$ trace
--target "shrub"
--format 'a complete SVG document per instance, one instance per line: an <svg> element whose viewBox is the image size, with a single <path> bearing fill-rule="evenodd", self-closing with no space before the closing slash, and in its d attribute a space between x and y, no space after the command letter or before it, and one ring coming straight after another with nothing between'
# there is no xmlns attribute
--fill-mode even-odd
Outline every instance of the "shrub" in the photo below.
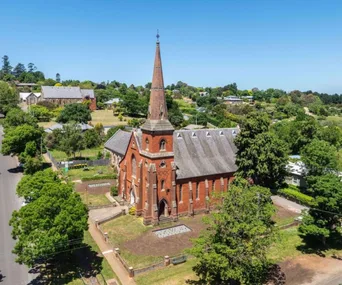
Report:
<svg viewBox="0 0 342 285"><path fill-rule="evenodd" d="M131 215L135 215L136 213L136 208L137 207L133 206L129 209L129 214Z"/></svg>
<svg viewBox="0 0 342 285"><path fill-rule="evenodd" d="M69 164L68 167L70 169L78 169L82 168L87 167L87 164L81 163L83 164Z"/></svg>
<svg viewBox="0 0 342 285"><path fill-rule="evenodd" d="M109 174L105 175L101 175L91 176L84 177L80 180L84 181L101 180L112 179L116 179L117 177L117 175L115 174Z"/></svg>
<svg viewBox="0 0 342 285"><path fill-rule="evenodd" d="M110 193L111 191L111 196L114 196L112 197L118 196L118 190L117 186L112 186L111 189Z"/></svg>
<svg viewBox="0 0 342 285"><path fill-rule="evenodd" d="M278 195L279 194L289 199L290 200L297 202L300 204L306 205L310 206L312 201L313 201L313 197L307 195L302 193L297 190L292 189L288 188L286 188L278 191Z"/></svg>

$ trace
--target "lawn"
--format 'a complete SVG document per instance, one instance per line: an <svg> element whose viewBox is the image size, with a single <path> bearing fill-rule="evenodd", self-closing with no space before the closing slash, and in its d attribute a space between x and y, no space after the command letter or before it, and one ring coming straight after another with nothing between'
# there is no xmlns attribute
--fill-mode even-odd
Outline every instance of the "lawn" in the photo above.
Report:
<svg viewBox="0 0 342 285"><path fill-rule="evenodd" d="M103 153L103 146L98 146L100 147L91 148L80 151L80 153L76 153L76 159L83 159L96 160L99 152ZM54 149L55 150L48 150L57 161L64 161L68 159L68 158L65 152ZM73 160L74 159L73 156L69 158L69 160Z"/></svg>
<svg viewBox="0 0 342 285"><path fill-rule="evenodd" d="M45 129L50 127L56 124L56 122L54 121L51 121L47 122L38 122L38 124L39 126L44 128Z"/></svg>
<svg viewBox="0 0 342 285"><path fill-rule="evenodd" d="M196 264L196 259L193 258L184 263L177 265L171 265L165 268L163 268L152 271L139 275L134 278L138 285L168 285L166 284L179 285L186 284L186 280L190 279L195 281L196 276L192 270L192 267Z"/></svg>
<svg viewBox="0 0 342 285"><path fill-rule="evenodd" d="M97 123L101 123L104 126L110 126L123 125L127 125L127 121L131 119L130 117L124 116L124 118L121 122L118 118L118 117L113 115L113 110L97 110L91 113L92 120L91 122L94 127Z"/></svg>
<svg viewBox="0 0 342 285"><path fill-rule="evenodd" d="M89 206L102 206L111 204L111 203L105 195L106 194L92 194L81 192L83 193L79 193L81 197L83 203Z"/></svg>
<svg viewBox="0 0 342 285"><path fill-rule="evenodd" d="M162 257L143 255L138 255L131 252L126 249L123 245L126 241L132 240L138 237L152 228L151 226L144 226L141 219L134 217L136 216L126 215L118 218L107 223L103 224L102 229L104 232L108 232L109 238L114 247L120 247L122 257L124 258L129 265L135 268L140 268L157 262L162 261Z"/></svg>
<svg viewBox="0 0 342 285"><path fill-rule="evenodd" d="M99 280L101 285L105 285L106 284L103 280L103 278L107 280L109 280L115 278L119 283L119 279L116 275L112 270L109 264L106 259L102 257L101 268L101 273L96 276L98 280ZM88 231L85 231L84 238L84 243L89 245L92 250L96 252L100 253L100 250L93 239ZM66 284L71 285L84 285L83 281L80 279L76 279Z"/></svg>
<svg viewBox="0 0 342 285"><path fill-rule="evenodd" d="M83 168L77 169L69 169L67 173L69 180L73 181L76 180L80 180L84 177L95 176L101 174L105 175L108 174L114 174L114 170L109 166L98 166L94 167L87 167L88 170L84 170Z"/></svg>

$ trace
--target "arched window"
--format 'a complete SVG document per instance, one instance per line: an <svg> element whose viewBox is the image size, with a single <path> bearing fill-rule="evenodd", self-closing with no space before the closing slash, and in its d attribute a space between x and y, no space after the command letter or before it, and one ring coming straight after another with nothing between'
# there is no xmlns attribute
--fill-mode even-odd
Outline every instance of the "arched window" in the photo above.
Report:
<svg viewBox="0 0 342 285"><path fill-rule="evenodd" d="M179 190L179 195L178 199L179 197L179 201L180 203L183 199L183 188L181 183Z"/></svg>
<svg viewBox="0 0 342 285"><path fill-rule="evenodd" d="M166 149L166 142L163 138L160 142L160 151L165 151Z"/></svg>
<svg viewBox="0 0 342 285"><path fill-rule="evenodd" d="M147 137L145 141L146 145L146 148L144 149L149 150L149 141Z"/></svg>
<svg viewBox="0 0 342 285"><path fill-rule="evenodd" d="M136 159L133 153L131 161L132 172L132 176L136 176L136 170L137 166L136 163Z"/></svg>
<svg viewBox="0 0 342 285"><path fill-rule="evenodd" d="M161 189L164 190L165 188L165 181L163 180L161 180Z"/></svg>

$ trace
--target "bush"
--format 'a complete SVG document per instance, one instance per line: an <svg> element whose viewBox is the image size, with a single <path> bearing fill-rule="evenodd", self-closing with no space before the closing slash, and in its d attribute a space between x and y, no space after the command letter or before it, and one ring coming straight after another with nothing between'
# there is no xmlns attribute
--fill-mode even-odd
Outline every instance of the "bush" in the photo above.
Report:
<svg viewBox="0 0 342 285"><path fill-rule="evenodd" d="M307 195L302 193L297 190L292 189L288 188L286 188L278 191L278 194L287 198L292 201L297 202L304 205L310 206L312 201L313 201L313 197Z"/></svg>
<svg viewBox="0 0 342 285"><path fill-rule="evenodd" d="M116 197L114 196L118 196L118 191L117 186L112 186L111 189L110 193L111 191L111 196Z"/></svg>
<svg viewBox="0 0 342 285"><path fill-rule="evenodd" d="M129 209L129 214L131 215L135 215L136 213L136 208L137 207L133 206Z"/></svg>
<svg viewBox="0 0 342 285"><path fill-rule="evenodd" d="M82 168L87 167L87 164L83 163L81 164L69 164L68 168L71 169L78 169Z"/></svg>
<svg viewBox="0 0 342 285"><path fill-rule="evenodd" d="M117 175L115 174L106 174L108 175L104 175L90 176L84 177L80 180L84 181L101 180L112 179L116 179L117 177Z"/></svg>

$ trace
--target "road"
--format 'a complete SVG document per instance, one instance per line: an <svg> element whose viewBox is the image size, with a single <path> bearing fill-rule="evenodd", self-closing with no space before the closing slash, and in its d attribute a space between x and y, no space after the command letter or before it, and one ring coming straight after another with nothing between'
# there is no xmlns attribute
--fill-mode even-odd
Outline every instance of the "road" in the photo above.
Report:
<svg viewBox="0 0 342 285"><path fill-rule="evenodd" d="M15 256L11 252L14 247L15 243L11 236L11 228L9 225L9 221L11 217L13 210L20 208L22 200L16 196L16 186L22 175L21 173L12 173L7 170L17 167L17 163L14 157L0 155L0 229L0 269L1 273L4 277L0 285L26 285L35 277L28 273L28 269L25 265L20 265L15 262ZM3 130L1 125L0 128L0 145L1 145L3 137L2 138Z"/></svg>
<svg viewBox="0 0 342 285"><path fill-rule="evenodd" d="M300 214L302 211L303 210L308 209L308 207L300 205L301 204L296 203L279 196L272 196L271 198L274 204L284 208L292 212Z"/></svg>

